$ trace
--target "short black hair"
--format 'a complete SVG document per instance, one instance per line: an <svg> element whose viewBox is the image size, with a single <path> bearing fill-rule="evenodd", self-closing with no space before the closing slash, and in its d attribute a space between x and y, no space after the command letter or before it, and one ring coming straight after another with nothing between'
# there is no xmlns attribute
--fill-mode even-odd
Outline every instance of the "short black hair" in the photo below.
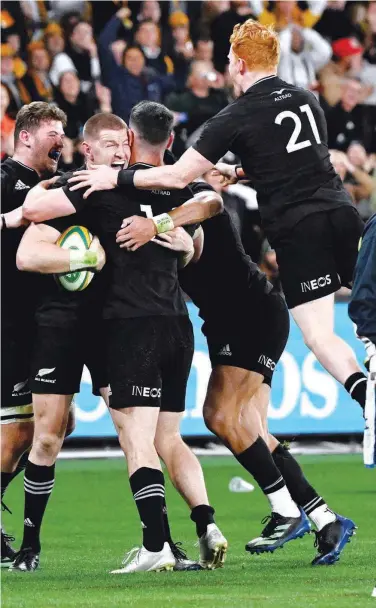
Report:
<svg viewBox="0 0 376 608"><path fill-rule="evenodd" d="M146 101L142 101L133 107L130 117L130 128L135 128L140 137L152 145L159 145L167 141L172 132L174 118L172 112L164 105L156 102Z"/></svg>

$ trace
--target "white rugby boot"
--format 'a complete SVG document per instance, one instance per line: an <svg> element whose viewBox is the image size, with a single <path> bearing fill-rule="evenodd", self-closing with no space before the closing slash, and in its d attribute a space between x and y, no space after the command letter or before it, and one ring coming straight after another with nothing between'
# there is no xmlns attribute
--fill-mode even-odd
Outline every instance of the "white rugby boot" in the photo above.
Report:
<svg viewBox="0 0 376 608"><path fill-rule="evenodd" d="M222 567L225 561L228 544L226 539L218 528L216 524L212 523L207 526L207 532L199 539L200 557L199 562L202 568L211 570Z"/></svg>
<svg viewBox="0 0 376 608"><path fill-rule="evenodd" d="M168 543L166 541L161 551L157 552L153 552L149 551L142 546L141 548L136 547L127 553L122 563L124 566L123 568L111 571L111 574L124 574L138 572L145 572L154 571L158 572L167 571L172 571L176 563L176 560Z"/></svg>

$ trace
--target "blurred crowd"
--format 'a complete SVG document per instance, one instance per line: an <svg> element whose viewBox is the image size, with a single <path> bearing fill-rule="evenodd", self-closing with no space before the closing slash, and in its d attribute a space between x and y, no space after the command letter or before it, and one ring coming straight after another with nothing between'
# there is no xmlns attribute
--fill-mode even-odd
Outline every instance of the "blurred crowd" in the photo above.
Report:
<svg viewBox="0 0 376 608"><path fill-rule="evenodd" d="M81 145L83 124L92 114L99 111L112 111L127 120L133 106L142 99L164 102L173 112L175 119L174 154L179 155L196 140L205 121L219 111L239 93L232 88L227 69L228 42L234 26L252 17L264 24L273 24L280 35L281 53L279 76L286 81L311 90L319 99L327 117L329 142L332 159L362 217L367 218L376 210L376 1L313 0L308 2L247 0L133 1L34 0L3 1L1 7L1 158L12 154L14 117L23 104L38 100L53 101L68 114L67 138L62 160L62 170L82 165ZM264 241L259 219L255 192L249 186L238 184L224 190L219 180L209 176L215 188L223 193L226 205L242 235L247 251L264 266L271 278L276 274L275 257Z"/></svg>

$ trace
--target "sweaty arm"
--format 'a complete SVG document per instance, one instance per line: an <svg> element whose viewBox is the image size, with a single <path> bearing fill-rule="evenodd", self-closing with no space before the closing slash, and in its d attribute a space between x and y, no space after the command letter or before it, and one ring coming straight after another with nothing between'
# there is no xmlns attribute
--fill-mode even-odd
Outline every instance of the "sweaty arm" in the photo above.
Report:
<svg viewBox="0 0 376 608"><path fill-rule="evenodd" d="M22 271L37 272L44 274L51 274L55 273L62 274L85 269L97 270L101 270L105 262L105 256L97 238L94 238L89 249L83 252L77 250L60 248L56 243L61 233L57 228L46 224L32 224L25 232L19 246L16 257L16 264L18 269Z"/></svg>

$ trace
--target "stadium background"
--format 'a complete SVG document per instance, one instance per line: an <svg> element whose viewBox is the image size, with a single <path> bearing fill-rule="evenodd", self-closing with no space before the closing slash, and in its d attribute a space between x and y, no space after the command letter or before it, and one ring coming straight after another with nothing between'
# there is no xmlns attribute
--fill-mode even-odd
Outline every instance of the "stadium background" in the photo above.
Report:
<svg viewBox="0 0 376 608"><path fill-rule="evenodd" d="M265 24L274 24L280 35L282 50L280 76L290 82L311 89L319 98L327 117L333 161L362 216L366 219L376 210L376 47L376 2L313 1L309 2L214 1L128 2L66 0L49 2L29 0L25 2L3 1L1 7L1 141L2 159L12 154L14 119L17 110L25 103L36 100L54 101L68 113L67 137L60 168L65 171L82 164L81 146L83 125L93 112L113 110L127 120L132 106L143 98L162 101L175 113L175 135L174 152L179 156L198 136L203 123L235 97L227 71L228 38L235 24L253 16ZM362 418L346 393L321 367L305 347L293 322L288 346L275 375L269 419L272 432L284 435L354 433L362 431ZM213 178L212 183L220 192L241 234L246 250L265 270L276 289L280 289L275 257L262 232L255 193L251 186L237 185L225 189ZM185 436L207 435L201 412L210 367L205 341L199 330L200 322L194 307L189 305L195 331L196 351L188 390L186 415L181 428ZM89 378L85 369L81 393L77 397L77 424L74 437L111 437L114 432L105 404L91 395ZM361 360L363 354L347 317L346 304L336 303L336 329L351 345Z"/></svg>

